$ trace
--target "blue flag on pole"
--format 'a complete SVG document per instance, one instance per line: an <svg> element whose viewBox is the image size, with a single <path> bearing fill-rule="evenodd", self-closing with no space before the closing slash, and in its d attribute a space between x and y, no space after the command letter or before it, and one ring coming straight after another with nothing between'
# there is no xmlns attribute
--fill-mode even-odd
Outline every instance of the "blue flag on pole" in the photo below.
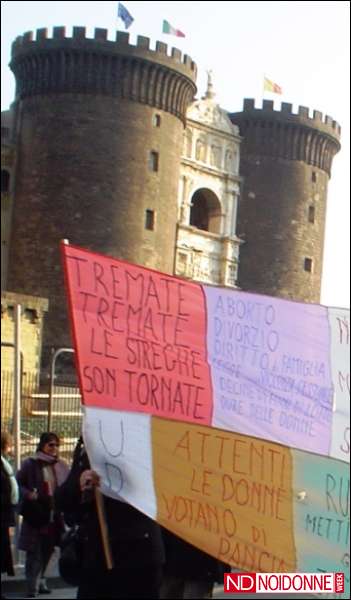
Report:
<svg viewBox="0 0 351 600"><path fill-rule="evenodd" d="M118 3L118 17L120 17L124 23L124 24L127 30L128 29L134 20L134 19L124 5L120 3Z"/></svg>

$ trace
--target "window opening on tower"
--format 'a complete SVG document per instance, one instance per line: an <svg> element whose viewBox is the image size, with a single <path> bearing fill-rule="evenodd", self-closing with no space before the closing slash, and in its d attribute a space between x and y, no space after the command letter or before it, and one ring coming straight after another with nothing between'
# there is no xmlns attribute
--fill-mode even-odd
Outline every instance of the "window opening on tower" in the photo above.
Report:
<svg viewBox="0 0 351 600"><path fill-rule="evenodd" d="M8 192L10 187L10 175L8 171L4 169L2 169L1 172L1 192Z"/></svg>
<svg viewBox="0 0 351 600"><path fill-rule="evenodd" d="M149 155L149 169L150 171L157 172L159 167L159 156L158 152L154 151L151 151Z"/></svg>
<svg viewBox="0 0 351 600"><path fill-rule="evenodd" d="M155 226L155 213L153 210L147 209L146 208L145 217L145 229L153 231Z"/></svg>

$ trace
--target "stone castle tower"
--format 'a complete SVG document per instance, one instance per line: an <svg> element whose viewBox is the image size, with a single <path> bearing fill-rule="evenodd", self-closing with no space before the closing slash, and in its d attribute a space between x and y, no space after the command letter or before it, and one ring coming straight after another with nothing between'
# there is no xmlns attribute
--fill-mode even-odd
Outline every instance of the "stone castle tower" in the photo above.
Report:
<svg viewBox="0 0 351 600"><path fill-rule="evenodd" d="M59 257L59 242L62 238L91 249L148 266L169 273L173 272L178 205L177 200L180 164L187 107L195 93L196 66L188 56L173 48L169 57L166 44L157 42L155 51L149 49L149 39L139 35L136 46L129 44L129 33L117 32L116 41L107 41L107 29L96 29L94 39L87 39L84 27L74 27L72 37L66 38L64 27L54 27L52 39L48 38L46 29L38 30L34 41L32 33L24 34L13 42L11 67L16 79L15 117L16 153L15 188L7 288L17 292L42 296L50 298L50 309L46 327L46 342L60 346L70 344L65 314L66 303Z"/></svg>
<svg viewBox="0 0 351 600"><path fill-rule="evenodd" d="M231 121L238 126L243 139L241 147L240 172L244 180L238 212L237 232L244 237L245 244L241 245L238 284L242 289L299 301L319 302L321 283L328 180L330 176L332 159L340 148L340 127L329 115L322 121L322 114L315 110L311 119L308 108L299 107L298 114L292 114L292 104L282 103L281 111L273 111L273 101L264 100L262 109L255 108L254 100L249 99L244 102L243 112L230 114Z"/></svg>

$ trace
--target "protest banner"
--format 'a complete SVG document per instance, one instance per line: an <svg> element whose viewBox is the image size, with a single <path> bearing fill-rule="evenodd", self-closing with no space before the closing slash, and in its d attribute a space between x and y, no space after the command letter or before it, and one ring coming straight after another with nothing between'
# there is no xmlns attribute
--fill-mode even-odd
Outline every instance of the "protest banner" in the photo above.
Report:
<svg viewBox="0 0 351 600"><path fill-rule="evenodd" d="M72 246L62 245L80 382L85 405L140 412L161 417L215 427L280 443L287 446L349 461L349 311L334 309L197 284Z"/></svg>
<svg viewBox="0 0 351 600"><path fill-rule="evenodd" d="M349 462L350 450L350 340L350 314L348 310L335 308L328 308L329 320L331 336L331 350L330 354L332 369L332 374L334 385L334 408L332 434L330 455Z"/></svg>
<svg viewBox="0 0 351 600"><path fill-rule="evenodd" d="M100 474L102 494L128 502L186 541L237 569L250 572L345 572L345 594L334 597L349 597L349 477L348 466L345 462L300 451L289 449L282 445L210 427L153 417L144 413L135 413L92 407L85 407L84 435L92 466Z"/></svg>
<svg viewBox="0 0 351 600"><path fill-rule="evenodd" d="M349 489L348 465L349 455L349 381L347 353L349 346L349 311L288 301L231 290L200 285L67 245L62 246L74 341L84 409L84 437L92 467L100 474L102 494L126 501L190 543L235 568L255 572L337 571L346 573L345 594L337 597L348 597Z"/></svg>
<svg viewBox="0 0 351 600"><path fill-rule="evenodd" d="M350 496L350 482L348 465L344 462L325 458L294 450L292 454L294 467L294 479L293 483L295 495L294 508L294 532L296 551L296 557L298 570L304 572L345 572L345 596L339 597L349 597L350 573L350 510L349 506Z"/></svg>

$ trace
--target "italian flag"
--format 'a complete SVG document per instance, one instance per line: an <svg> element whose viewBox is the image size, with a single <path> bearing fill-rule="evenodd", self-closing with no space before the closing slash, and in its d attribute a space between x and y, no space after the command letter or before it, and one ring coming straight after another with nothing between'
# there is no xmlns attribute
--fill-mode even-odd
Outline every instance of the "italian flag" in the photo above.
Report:
<svg viewBox="0 0 351 600"><path fill-rule="evenodd" d="M172 35L179 37L185 37L185 34L179 30L173 27L167 20L163 20L163 30L162 28L163 33L169 34Z"/></svg>

